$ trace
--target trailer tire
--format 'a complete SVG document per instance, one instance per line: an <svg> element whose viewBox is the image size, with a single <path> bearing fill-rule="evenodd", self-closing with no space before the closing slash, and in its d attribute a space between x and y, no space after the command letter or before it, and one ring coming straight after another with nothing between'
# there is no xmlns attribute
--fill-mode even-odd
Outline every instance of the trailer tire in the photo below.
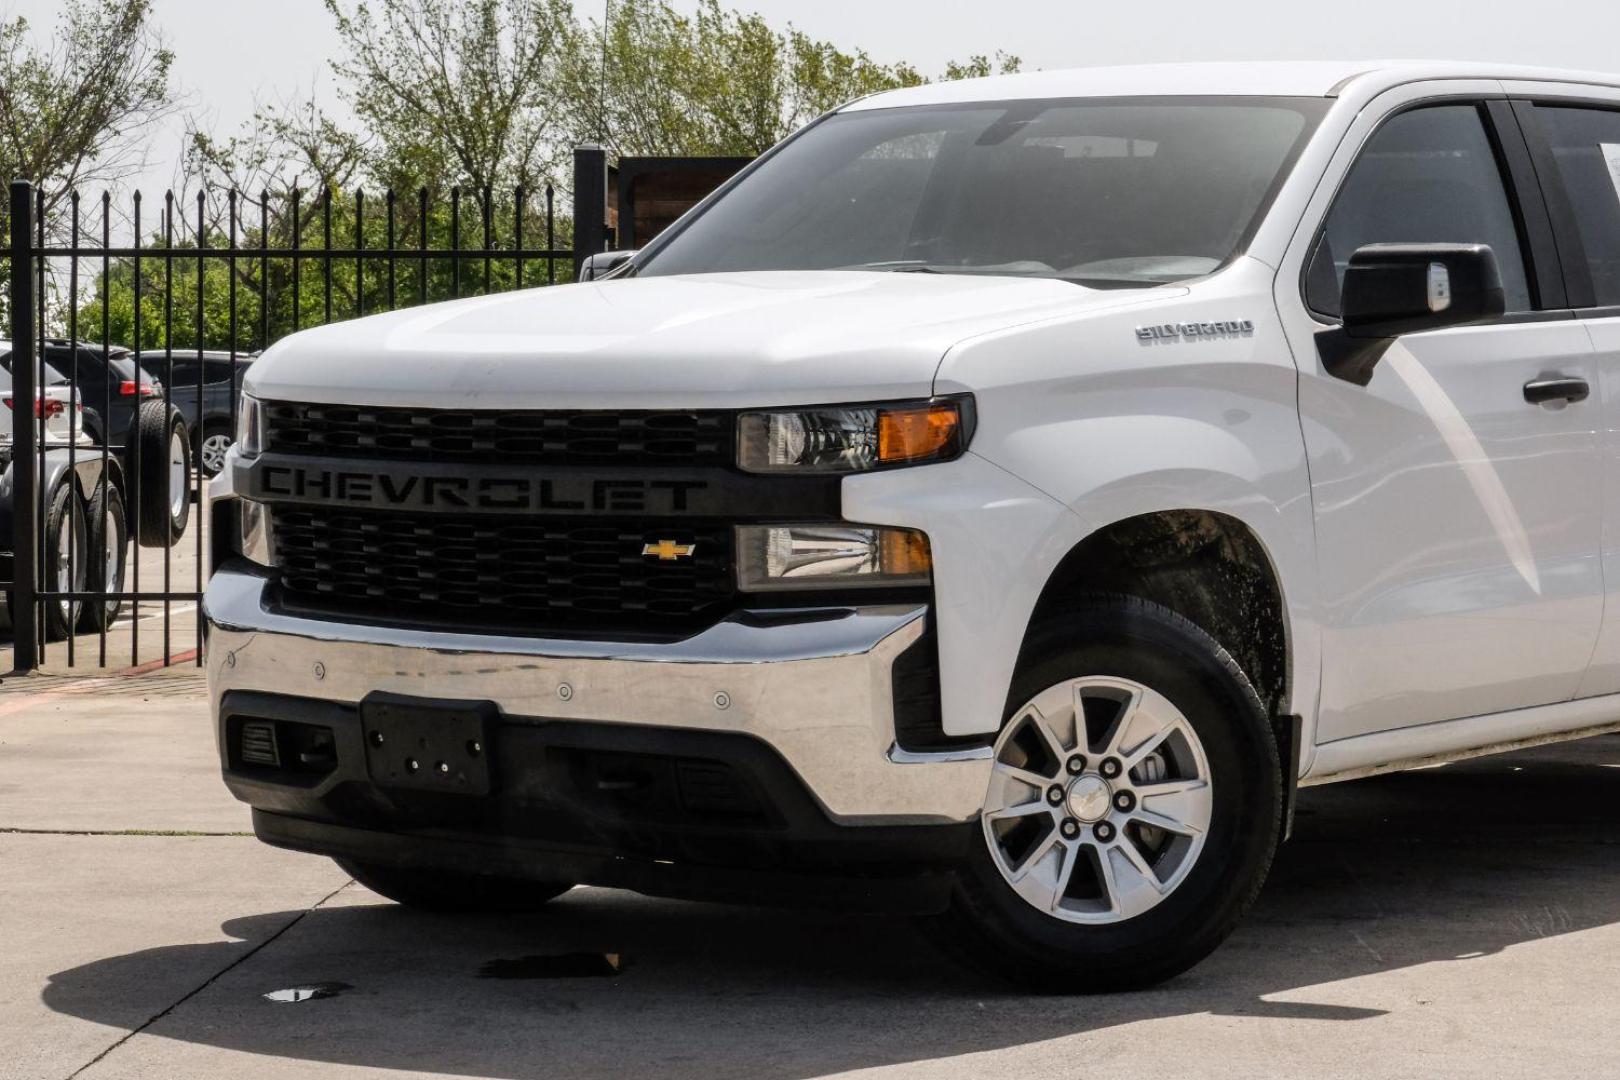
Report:
<svg viewBox="0 0 1620 1080"><path fill-rule="evenodd" d="M75 486L69 481L58 485L48 501L42 548L44 571L40 584L43 590L55 592L80 592L85 590L88 551L86 511L78 502ZM59 641L70 635L82 608L81 602L57 598L39 600L44 614L46 641Z"/></svg>
<svg viewBox="0 0 1620 1080"><path fill-rule="evenodd" d="M90 502L87 518L89 524L85 591L116 595L123 591L129 550L129 525L122 495L113 483L101 483ZM99 632L110 628L124 606L121 597L86 603L78 621L83 632Z"/></svg>

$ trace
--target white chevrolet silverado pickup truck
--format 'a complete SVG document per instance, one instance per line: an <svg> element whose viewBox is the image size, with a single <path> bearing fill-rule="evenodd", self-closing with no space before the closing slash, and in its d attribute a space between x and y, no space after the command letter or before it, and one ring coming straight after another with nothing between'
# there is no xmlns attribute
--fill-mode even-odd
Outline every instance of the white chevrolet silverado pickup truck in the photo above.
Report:
<svg viewBox="0 0 1620 1080"><path fill-rule="evenodd" d="M248 372L244 430L210 496L216 567L206 593L209 678L224 776L269 844L333 856L361 882L398 901L441 909L526 909L582 883L725 901L850 905L915 913L961 953L1035 986L1093 989L1149 984L1185 969L1218 945L1256 895L1289 822L1296 787L1620 728L1620 563L1620 132L1620 79L1475 64L1201 65L1050 72L904 89L851 103L789 138L604 279L400 311L299 333L277 344Z"/></svg>

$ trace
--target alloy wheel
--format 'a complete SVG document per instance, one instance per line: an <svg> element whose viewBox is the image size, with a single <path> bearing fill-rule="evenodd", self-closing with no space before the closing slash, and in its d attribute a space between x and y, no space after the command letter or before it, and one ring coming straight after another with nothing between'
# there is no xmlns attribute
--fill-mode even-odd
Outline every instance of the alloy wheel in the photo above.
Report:
<svg viewBox="0 0 1620 1080"><path fill-rule="evenodd" d="M1008 885L1030 905L1055 918L1074 923L1111 924L1139 916L1163 902L1184 881L1202 852L1214 805L1210 768L1196 731L1178 708L1152 688L1122 677L1084 677L1049 686L1018 711L1000 735L982 817L983 834L995 864Z"/></svg>
<svg viewBox="0 0 1620 1080"><path fill-rule="evenodd" d="M232 436L217 433L204 438L200 447L200 466L206 476L216 476L223 470L226 456L233 442Z"/></svg>

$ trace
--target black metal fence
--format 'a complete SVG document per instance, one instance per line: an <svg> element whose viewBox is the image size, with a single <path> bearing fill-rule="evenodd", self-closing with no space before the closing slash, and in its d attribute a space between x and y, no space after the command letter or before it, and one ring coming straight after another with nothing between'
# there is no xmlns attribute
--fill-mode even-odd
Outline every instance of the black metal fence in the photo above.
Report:
<svg viewBox="0 0 1620 1080"><path fill-rule="evenodd" d="M0 504L0 588L6 592L16 670L38 668L51 641L53 663L121 662L201 662L202 622L177 631L175 605L198 605L203 591L207 548L203 469L152 461L167 450L139 436L134 419L120 438L111 419L122 408L195 417L200 433L208 400L221 390L204 360L226 361L229 430L234 431L243 360L291 332L315 325L445 299L572 280L578 260L611 242L605 212L559 215L555 191L449 191L443 196L291 191L281 198L212 191L160 200L66 197L48 211L44 194L19 181L10 188L8 251L0 257L0 275L7 275L11 440ZM575 188L585 207L605 205L606 156L592 147L576 155ZM135 546L128 539L156 515L154 506L172 507L187 525L167 546ZM61 439L61 412L80 408L84 427L102 434L93 442ZM108 541L109 489L125 504L126 536ZM161 640L142 649L142 624L162 614ZM115 574L110 549L122 545L123 574Z"/></svg>

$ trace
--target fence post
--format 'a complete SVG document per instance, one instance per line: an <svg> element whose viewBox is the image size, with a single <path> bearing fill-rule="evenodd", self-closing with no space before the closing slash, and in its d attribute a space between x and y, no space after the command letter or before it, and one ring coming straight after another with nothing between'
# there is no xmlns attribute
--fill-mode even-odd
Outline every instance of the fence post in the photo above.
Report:
<svg viewBox="0 0 1620 1080"><path fill-rule="evenodd" d="M34 188L27 181L14 181L10 188L10 328L13 408L12 513L13 588L10 613L14 638L14 668L22 673L39 667L39 651L36 591L38 518L37 473L38 468L34 403L36 351L34 313L36 300L32 241L34 229Z"/></svg>
<svg viewBox="0 0 1620 1080"><path fill-rule="evenodd" d="M595 143L576 147L574 154L574 237L573 242L575 281L579 279L586 257L606 250L607 182L607 152Z"/></svg>

